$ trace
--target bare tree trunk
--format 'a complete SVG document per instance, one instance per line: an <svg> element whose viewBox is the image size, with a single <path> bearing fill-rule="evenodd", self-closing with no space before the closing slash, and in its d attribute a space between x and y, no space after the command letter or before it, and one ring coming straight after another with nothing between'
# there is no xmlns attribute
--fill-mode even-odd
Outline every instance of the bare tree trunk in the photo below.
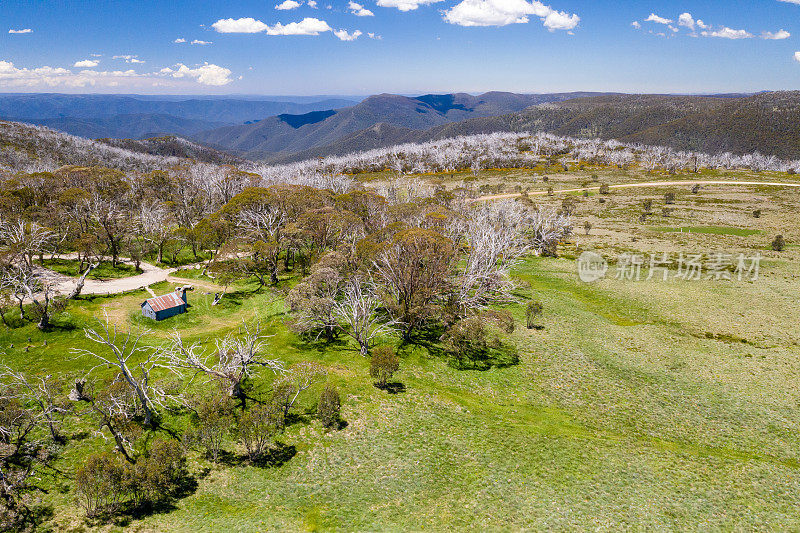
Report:
<svg viewBox="0 0 800 533"><path fill-rule="evenodd" d="M95 263L89 265L88 269L82 274L78 281L76 286L67 298L69 300L77 298L80 294L84 286L86 278L100 263Z"/></svg>

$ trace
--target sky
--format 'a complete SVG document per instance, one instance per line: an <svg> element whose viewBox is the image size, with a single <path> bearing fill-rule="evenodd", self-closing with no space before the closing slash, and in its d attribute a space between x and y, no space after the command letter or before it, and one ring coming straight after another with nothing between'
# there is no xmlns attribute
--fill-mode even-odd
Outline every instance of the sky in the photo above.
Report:
<svg viewBox="0 0 800 533"><path fill-rule="evenodd" d="M137 0L92 1L0 0L0 92L120 93L135 94L362 95L382 93L415 94L498 90L526 93L573 91L611 91L645 93L705 93L800 89L800 0L694 0L672 1L626 0L377 0L344 1L308 0L237 1Z"/></svg>

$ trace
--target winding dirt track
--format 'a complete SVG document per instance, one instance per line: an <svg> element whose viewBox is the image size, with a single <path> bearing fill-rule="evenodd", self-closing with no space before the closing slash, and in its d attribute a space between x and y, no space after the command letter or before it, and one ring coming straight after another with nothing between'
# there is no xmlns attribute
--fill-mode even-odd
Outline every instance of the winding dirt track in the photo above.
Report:
<svg viewBox="0 0 800 533"><path fill-rule="evenodd" d="M686 185L722 185L745 186L767 186L800 188L800 183L778 182L744 181L722 180L684 180L680 181L670 181L642 182L623 184L609 185L609 189L619 189L645 187L677 186ZM496 200L501 199L514 198L522 195L522 193L510 193L506 194L489 195L476 198L470 201L476 202ZM600 186L565 189L553 190L553 193L566 193L599 190ZM528 192L528 196L539 196L548 195L547 191Z"/></svg>

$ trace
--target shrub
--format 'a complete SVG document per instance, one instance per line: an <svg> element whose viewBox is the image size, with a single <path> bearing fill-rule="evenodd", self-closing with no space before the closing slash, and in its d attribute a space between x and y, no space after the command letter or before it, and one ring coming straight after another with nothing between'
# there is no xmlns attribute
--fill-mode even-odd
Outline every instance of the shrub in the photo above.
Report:
<svg viewBox="0 0 800 533"><path fill-rule="evenodd" d="M320 396L317 411L317 415L324 427L330 429L338 426L340 421L340 412L341 404L339 394L335 386L327 383Z"/></svg>
<svg viewBox="0 0 800 533"><path fill-rule="evenodd" d="M772 249L779 252L784 250L786 244L783 236L781 235L777 235L771 244Z"/></svg>
<svg viewBox="0 0 800 533"><path fill-rule="evenodd" d="M643 202L643 207L645 212L649 214L652 210L653 200L651 199L647 199Z"/></svg>
<svg viewBox="0 0 800 533"><path fill-rule="evenodd" d="M124 466L120 463L119 459L107 453L90 455L82 466L75 473L75 488L79 503L84 509L88 517L95 517L103 514L116 512L126 493L125 481L126 475Z"/></svg>
<svg viewBox="0 0 800 533"><path fill-rule="evenodd" d="M608 184L604 183L602 184L601 184L599 189L599 193L603 195L609 195L610 193L610 188Z"/></svg>
<svg viewBox="0 0 800 533"><path fill-rule="evenodd" d="M450 356L451 364L457 368L468 369L486 370L494 366L509 366L517 363L519 359L515 349L511 346L504 346L498 337L491 338L488 330L480 318L468 318L455 323L442 337L445 352Z"/></svg>
<svg viewBox="0 0 800 533"><path fill-rule="evenodd" d="M691 192L694 194L698 194L701 188L702 187L698 184L696 184L692 187Z"/></svg>
<svg viewBox="0 0 800 533"><path fill-rule="evenodd" d="M380 388L386 387L386 384L399 369L399 359L396 354L394 348L390 346L382 346L374 348L370 364L370 376L377 380L376 385Z"/></svg>
<svg viewBox="0 0 800 533"><path fill-rule="evenodd" d="M272 402L267 404L261 404L253 406L240 417L238 428L239 437L247 452L249 458L252 462L264 455L271 445L274 437L284 427L284 413L280 405Z"/></svg>
<svg viewBox="0 0 800 533"><path fill-rule="evenodd" d="M592 228L592 225L588 220L584 222L584 226L585 234L588 236Z"/></svg>
<svg viewBox="0 0 800 533"><path fill-rule="evenodd" d="M536 319L543 314L543 306L541 302L537 301L529 301L526 307L526 323L528 329L533 329L536 325Z"/></svg>
<svg viewBox="0 0 800 533"><path fill-rule="evenodd" d="M760 218L762 213L761 209L757 209L752 212L753 219L754 218Z"/></svg>
<svg viewBox="0 0 800 533"><path fill-rule="evenodd" d="M212 461L217 461L225 438L229 433L233 424L233 403L230 397L226 395L213 394L197 401L195 406L196 416L194 420L195 430L188 435L187 441L195 444L205 451Z"/></svg>
<svg viewBox="0 0 800 533"><path fill-rule="evenodd" d="M674 192L667 192L664 197L666 205L670 205L675 203L676 196Z"/></svg>
<svg viewBox="0 0 800 533"><path fill-rule="evenodd" d="M128 485L128 492L134 495L137 500L155 503L167 500L177 492L182 482L188 475L184 450L179 443L173 440L157 440L151 446L147 454L138 460L135 466L127 468Z"/></svg>

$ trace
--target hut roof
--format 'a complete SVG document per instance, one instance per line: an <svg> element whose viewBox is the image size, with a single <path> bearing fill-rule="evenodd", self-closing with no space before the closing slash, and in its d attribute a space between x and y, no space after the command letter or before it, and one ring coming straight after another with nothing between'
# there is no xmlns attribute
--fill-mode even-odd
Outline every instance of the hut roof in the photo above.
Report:
<svg viewBox="0 0 800 533"><path fill-rule="evenodd" d="M186 304L178 292L172 292L167 294L148 299L144 303L149 303L152 309L156 312L184 305Z"/></svg>

